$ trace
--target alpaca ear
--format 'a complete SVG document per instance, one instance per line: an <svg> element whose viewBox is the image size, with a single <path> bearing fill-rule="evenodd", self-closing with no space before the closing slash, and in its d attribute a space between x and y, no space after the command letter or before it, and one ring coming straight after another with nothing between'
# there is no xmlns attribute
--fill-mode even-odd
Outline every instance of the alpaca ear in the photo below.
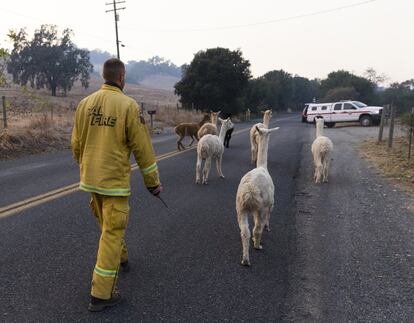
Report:
<svg viewBox="0 0 414 323"><path fill-rule="evenodd" d="M220 122L224 122L226 120L223 120L223 119L219 117L220 118L218 118Z"/></svg>

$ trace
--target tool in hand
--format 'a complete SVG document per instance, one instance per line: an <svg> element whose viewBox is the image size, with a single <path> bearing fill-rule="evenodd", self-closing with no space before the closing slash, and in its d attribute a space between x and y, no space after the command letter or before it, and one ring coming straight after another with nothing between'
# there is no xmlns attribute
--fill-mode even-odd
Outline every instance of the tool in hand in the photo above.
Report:
<svg viewBox="0 0 414 323"><path fill-rule="evenodd" d="M164 205L168 210L168 207L164 200L159 196L157 196L158 200L159 198L160 200Z"/></svg>

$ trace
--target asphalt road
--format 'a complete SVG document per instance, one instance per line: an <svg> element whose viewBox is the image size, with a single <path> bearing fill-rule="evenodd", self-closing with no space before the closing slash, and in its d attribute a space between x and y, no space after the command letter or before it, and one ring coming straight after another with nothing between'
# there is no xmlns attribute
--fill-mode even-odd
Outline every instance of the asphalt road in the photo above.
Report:
<svg viewBox="0 0 414 323"><path fill-rule="evenodd" d="M235 195L241 177L250 170L248 130L234 136L223 158L224 181L218 178L215 167L211 170L209 186L195 185L196 151L192 150L158 162L165 190L163 196L168 205L168 209L144 190L140 175L135 171L132 180L131 212L126 238L130 254L131 272L120 275L118 286L125 300L120 306L101 313L89 313L87 309L91 276L95 261L99 232L88 207L89 195L83 192L72 193L0 220L0 321L95 322L159 321L174 322L239 322L318 321L327 322L412 321L414 314L413 216L406 210L407 199L374 174L364 162L359 159L354 147L357 141L374 130L357 127L326 129L335 146L329 184L315 185L311 180L313 169L310 150L315 128L299 122L300 116L283 115L273 119L270 124L281 128L270 137L268 167L275 184L276 205L271 216L271 232L263 234L263 251L251 251L252 268L240 267L241 245L235 210ZM67 151L0 163L0 207L79 181L77 168ZM167 136L153 140L157 155L176 149L175 138ZM235 131L249 128L248 124L237 124Z"/></svg>

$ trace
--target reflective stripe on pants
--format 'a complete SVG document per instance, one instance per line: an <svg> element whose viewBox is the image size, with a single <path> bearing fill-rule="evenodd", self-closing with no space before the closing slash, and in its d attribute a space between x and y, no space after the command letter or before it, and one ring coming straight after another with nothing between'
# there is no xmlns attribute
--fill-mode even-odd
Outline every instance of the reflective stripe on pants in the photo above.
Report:
<svg viewBox="0 0 414 323"><path fill-rule="evenodd" d="M93 273L91 295L101 299L107 299L111 298L114 287L115 289L116 280L120 262L128 261L128 255L126 245L124 239L126 226L127 226L129 210L128 197L108 196L92 193L91 206L93 213L97 219L98 224L101 230L101 236L100 238L96 264Z"/></svg>

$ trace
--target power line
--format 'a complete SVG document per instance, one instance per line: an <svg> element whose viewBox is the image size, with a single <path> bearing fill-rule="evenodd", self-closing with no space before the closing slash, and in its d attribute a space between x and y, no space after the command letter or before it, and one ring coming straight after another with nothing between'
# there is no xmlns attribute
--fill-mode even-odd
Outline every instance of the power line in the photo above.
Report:
<svg viewBox="0 0 414 323"><path fill-rule="evenodd" d="M118 26L117 22L119 21L119 16L117 12L117 10L123 10L127 7L117 8L117 4L121 4L127 2L125 1L119 1L113 0L113 2L111 3L106 3L106 5L113 5L113 9L107 10L106 9L106 13L110 12L114 12L115 27L116 37L116 38L117 58L120 59L119 46L120 40L119 42L118 35Z"/></svg>
<svg viewBox="0 0 414 323"><path fill-rule="evenodd" d="M217 27L210 27L191 29L179 29L175 30L171 29L159 30L150 30L156 32L176 32L180 33L185 32L193 32L216 31L243 28L256 26L263 25L271 24L304 18L319 15L326 14L347 9L364 5L375 2L379 0L367 0L360 2L342 6L303 14L280 18L276 18L271 20L259 22L244 24L232 25ZM136 28L124 28L127 30L136 30Z"/></svg>
<svg viewBox="0 0 414 323"><path fill-rule="evenodd" d="M39 23L44 24L44 19L39 17L35 17L24 14L20 12L4 8L0 8L1 11L7 12L11 14L25 18L32 19L30 20L41 22ZM80 34L107 42L111 42L114 41L97 35L86 32L82 29L78 29L76 28L70 27L71 30L75 30L76 34Z"/></svg>
<svg viewBox="0 0 414 323"><path fill-rule="evenodd" d="M176 33L191 32L216 31L230 29L244 28L277 23L293 20L340 11L379 1L377 0L366 0L355 3L338 7L297 15L280 18L260 22L256 22L245 24L233 25L218 27L207 27L203 28L174 30L171 28L163 30L149 30L153 32L170 33L178 32ZM113 5L115 9L108 10L105 12L114 12L116 33L116 39L117 53L119 58L119 44L123 42L118 40L118 30L117 21L119 21L119 16L116 12L116 10L122 10L126 8L117 8L115 4L125 3L125 1L119 1L113 0L113 3L106 3L106 5ZM37 20L41 20L38 18L32 17L9 9L1 8L3 10L20 16ZM109 41L109 40L99 36L88 33L79 29L78 33L86 35L98 39ZM135 31L139 28L128 28L122 27L126 30L131 30ZM137 49L132 46L127 46L131 49ZM121 44L122 48L126 46Z"/></svg>

